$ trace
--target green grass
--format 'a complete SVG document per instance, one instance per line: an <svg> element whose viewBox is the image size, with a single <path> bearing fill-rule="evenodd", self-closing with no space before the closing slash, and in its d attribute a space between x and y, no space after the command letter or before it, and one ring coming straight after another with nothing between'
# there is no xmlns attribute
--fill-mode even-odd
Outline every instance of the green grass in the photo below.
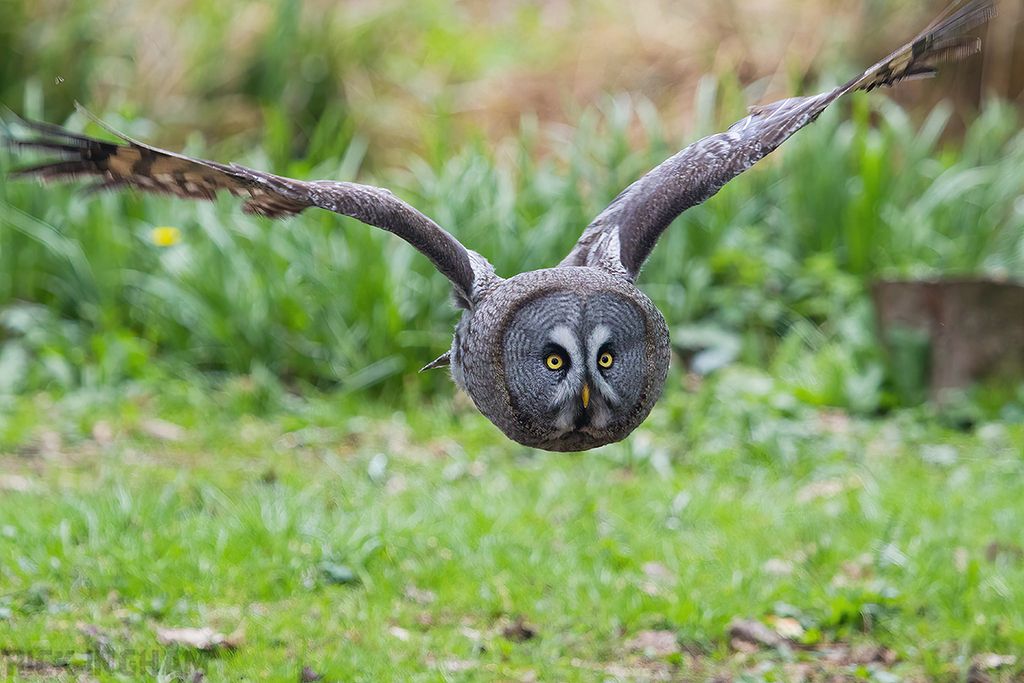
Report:
<svg viewBox="0 0 1024 683"><path fill-rule="evenodd" d="M201 669L209 680L295 679L304 665L332 680L642 680L643 670L660 670L680 679L747 673L747 680L786 680L787 666L817 662L827 672L890 680L962 680L974 655L1024 653L1024 571L1020 543L1024 429L993 421L969 433L951 432L921 411L883 421L864 421L802 408L765 375L729 370L690 394L670 393L630 441L578 457L544 454L512 445L473 410L442 401L399 413L344 400L277 399L253 416L254 387L240 384L209 394L181 381L136 388L125 398L96 391L56 400L43 394L8 403L0 507L0 631L7 677L30 680L27 658L65 667L68 678L86 671L99 680L134 680L155 673L184 680ZM725 628L736 617L757 620L794 616L804 629L803 646L732 655ZM209 626L225 636L245 631L237 650L210 654L157 641L160 629ZM867 643L893 651L895 664L825 662L825 651ZM675 633L679 650L658 654L630 651L629 641L651 628ZM187 428L180 442L150 437L146 424L157 416ZM521 643L502 634L520 619L537 635ZM992 674L1001 681L1024 673L1021 661Z"/></svg>

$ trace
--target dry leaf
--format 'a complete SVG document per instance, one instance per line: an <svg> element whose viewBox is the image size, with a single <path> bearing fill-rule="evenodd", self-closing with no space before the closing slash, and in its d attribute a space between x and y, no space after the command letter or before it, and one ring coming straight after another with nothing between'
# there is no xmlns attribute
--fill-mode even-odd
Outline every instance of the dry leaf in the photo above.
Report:
<svg viewBox="0 0 1024 683"><path fill-rule="evenodd" d="M994 653L984 653L974 656L974 662L980 667L986 669L995 669L1006 666L1014 666L1017 662L1017 656L1013 655L1001 655Z"/></svg>
<svg viewBox="0 0 1024 683"><path fill-rule="evenodd" d="M441 669L452 673L456 673L468 670L476 667L477 663L473 661L458 659L454 657L450 657L442 661L438 661L434 654L428 652L425 659L425 663L429 668L436 669Z"/></svg>
<svg viewBox="0 0 1024 683"><path fill-rule="evenodd" d="M1024 561L1024 548L1017 544L997 541L993 541L986 547L986 557L990 563L997 561L1000 556L1004 555L1016 564Z"/></svg>
<svg viewBox="0 0 1024 683"><path fill-rule="evenodd" d="M864 643L852 646L845 643L837 643L830 646L821 647L817 651L824 661L833 666L860 666L872 664L880 664L888 668L892 667L898 659L896 652L883 646Z"/></svg>
<svg viewBox="0 0 1024 683"><path fill-rule="evenodd" d="M411 636L409 631L401 627L397 626L391 626L388 631L392 636L404 642L409 641Z"/></svg>
<svg viewBox="0 0 1024 683"><path fill-rule="evenodd" d="M442 667L445 670L451 673L456 673L469 670L476 667L476 662L469 660L463 660L452 657L444 660Z"/></svg>
<svg viewBox="0 0 1024 683"><path fill-rule="evenodd" d="M411 586L406 586L404 593L405 597L421 605L428 605L432 603L436 600L437 596L435 592L428 590L421 589Z"/></svg>
<svg viewBox="0 0 1024 683"><path fill-rule="evenodd" d="M209 627L199 628L186 628L173 629L157 629L157 638L160 643L167 645L175 645L202 650L229 649L236 649L244 637L244 632L237 631L230 636L226 636Z"/></svg>
<svg viewBox="0 0 1024 683"><path fill-rule="evenodd" d="M790 617L783 617L769 616L768 620L779 636L790 639L800 639L804 634L804 630L800 623L795 619Z"/></svg>
<svg viewBox="0 0 1024 683"><path fill-rule="evenodd" d="M635 637L627 641L624 645L629 651L637 651L650 656L663 656L680 652L677 636L674 631L664 630L646 630L638 632Z"/></svg>
<svg viewBox="0 0 1024 683"><path fill-rule="evenodd" d="M531 639L535 637L537 633L535 628L525 623L522 617L518 617L514 623L506 626L502 629L502 636L507 640L514 642L523 642Z"/></svg>
<svg viewBox="0 0 1024 683"><path fill-rule="evenodd" d="M664 564L657 562L647 562L642 565L642 573L649 579L667 583L675 583L676 577Z"/></svg>
<svg viewBox="0 0 1024 683"><path fill-rule="evenodd" d="M770 627L758 621L740 619L738 618L729 623L728 630L730 642L735 649L743 651L750 651L763 647L774 648L783 642L783 638Z"/></svg>
<svg viewBox="0 0 1024 683"><path fill-rule="evenodd" d="M790 561L777 558L769 558L762 567L766 573L784 576L791 574L794 570L794 564Z"/></svg>

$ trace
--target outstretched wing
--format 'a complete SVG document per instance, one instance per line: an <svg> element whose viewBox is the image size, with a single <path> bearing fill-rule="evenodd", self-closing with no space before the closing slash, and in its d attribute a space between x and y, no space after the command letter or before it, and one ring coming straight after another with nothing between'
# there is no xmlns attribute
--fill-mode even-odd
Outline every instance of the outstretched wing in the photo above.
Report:
<svg viewBox="0 0 1024 683"><path fill-rule="evenodd" d="M729 181L775 149L798 130L814 120L832 102L846 93L891 85L902 80L932 76L939 62L961 59L980 51L980 39L961 35L996 15L993 0L974 0L954 13L947 13L912 41L846 84L816 96L791 98L752 109L750 115L734 124L724 132L706 137L692 144L655 168L622 192L585 230L580 239L560 266L594 266L634 281L661 234L680 213L714 195Z"/></svg>
<svg viewBox="0 0 1024 683"><path fill-rule="evenodd" d="M6 143L15 150L38 150L60 153L62 160L14 170L10 177L37 178L43 181L70 181L87 177L99 178L94 189L114 189L130 186L149 192L167 194L190 199L212 200L222 190L246 198L243 208L244 213L276 218L295 215L307 208L317 207L345 215L396 234L426 256L453 284L464 305L472 300L477 276L489 277L493 272L484 258L468 250L440 226L386 189L342 181L299 181L233 164L227 165L180 155L143 144L118 132L79 107L84 114L126 143L118 144L74 133L60 127L42 123L22 122L37 135L31 139L10 139Z"/></svg>

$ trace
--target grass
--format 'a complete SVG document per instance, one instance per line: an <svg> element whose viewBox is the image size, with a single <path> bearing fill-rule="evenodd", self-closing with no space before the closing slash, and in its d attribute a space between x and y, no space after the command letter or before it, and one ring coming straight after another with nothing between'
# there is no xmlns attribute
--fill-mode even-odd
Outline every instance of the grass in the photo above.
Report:
<svg viewBox="0 0 1024 683"><path fill-rule="evenodd" d="M769 377L734 368L688 394L670 392L641 431L627 442L572 459L515 447L467 406L440 402L400 413L341 399L278 398L254 414L254 387L240 383L210 394L183 382L55 399L42 394L8 403L0 513L0 639L8 678L32 680L27 661L47 664L69 679L86 672L97 680L186 679L201 671L211 680L295 679L305 665L328 680L647 680L654 674L685 680L744 674L746 680L787 680L800 668L868 680L963 680L976 655L1024 653L1024 572L1020 544L1024 430L992 421L969 433L951 431L920 410L885 421L864 421L800 406ZM725 632L734 618L762 621L795 618L800 634L791 645L736 655ZM162 629L211 627L238 646L212 653L158 641ZM885 648L888 663L824 657L870 645ZM668 650L646 650L635 642L649 629L673 633ZM1021 662L992 671L995 680L1013 680L1024 673ZM184 426L180 432L152 426L158 417Z"/></svg>

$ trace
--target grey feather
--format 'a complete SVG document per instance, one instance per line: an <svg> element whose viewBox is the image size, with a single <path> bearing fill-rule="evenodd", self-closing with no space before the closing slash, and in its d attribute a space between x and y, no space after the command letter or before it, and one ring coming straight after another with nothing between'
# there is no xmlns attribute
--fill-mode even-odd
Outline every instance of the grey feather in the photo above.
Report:
<svg viewBox="0 0 1024 683"><path fill-rule="evenodd" d="M710 198L728 182L775 149L798 130L816 119L825 108L839 97L856 90L869 90L904 80L932 75L937 62L963 58L980 50L980 41L959 35L995 16L994 0L974 0L954 13L939 19L912 41L847 83L829 92L807 97L795 97L752 109L748 116L734 124L727 131L700 139L661 164L623 191L587 228L560 266L588 265L635 280L661 234L683 211Z"/></svg>
<svg viewBox="0 0 1024 683"><path fill-rule="evenodd" d="M98 179L95 189L116 189L131 186L143 191L192 199L213 200L220 190L246 197L243 212L274 218L293 216L308 208L317 207L345 215L395 234L424 254L454 285L458 300L466 302L473 298L477 275L475 262L483 279L493 277L493 271L482 257L471 258L467 249L433 221L385 189L341 181L300 181L233 164L227 165L177 154L141 143L111 128L80 106L80 111L127 144L117 144L78 134L47 124L22 122L37 137L25 140L8 140L7 145L17 151L38 150L58 153L64 160L13 170L11 178L37 178L43 181L65 181L92 177Z"/></svg>

